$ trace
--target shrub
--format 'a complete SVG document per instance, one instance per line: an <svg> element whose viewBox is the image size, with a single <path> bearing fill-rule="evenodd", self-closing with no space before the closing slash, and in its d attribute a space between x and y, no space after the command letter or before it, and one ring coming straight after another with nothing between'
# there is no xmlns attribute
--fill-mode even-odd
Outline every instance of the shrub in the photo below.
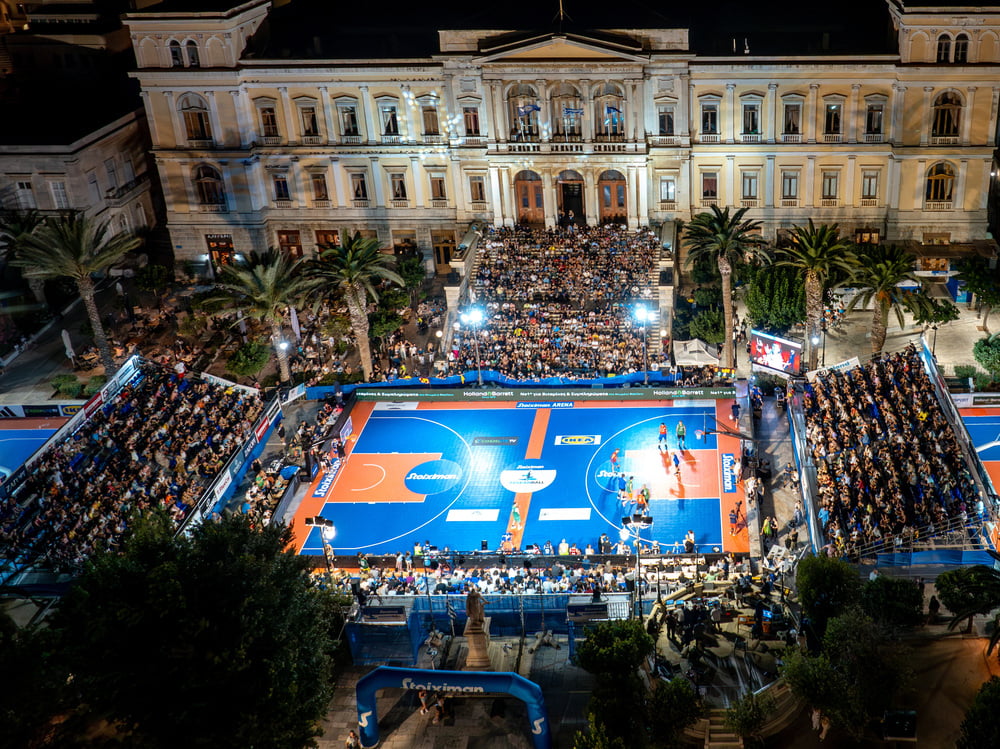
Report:
<svg viewBox="0 0 1000 749"><path fill-rule="evenodd" d="M719 344L725 342L724 312L720 309L711 309L698 312L691 320L689 327L690 337L700 339L708 343Z"/></svg>
<svg viewBox="0 0 1000 749"><path fill-rule="evenodd" d="M95 375L89 379L83 388L83 394L85 398L89 398L101 390L107 381L107 375Z"/></svg>
<svg viewBox="0 0 1000 749"><path fill-rule="evenodd" d="M1000 335L993 335L976 341L973 348L973 353L976 361L995 377L1000 375Z"/></svg>
<svg viewBox="0 0 1000 749"><path fill-rule="evenodd" d="M53 377L50 384L57 392L60 395L67 398L78 398L82 383L75 375L69 374L61 374Z"/></svg>
<svg viewBox="0 0 1000 749"><path fill-rule="evenodd" d="M139 268L135 275L136 284L142 289L146 291L157 292L162 292L170 280L170 275L168 270L165 266L153 264Z"/></svg>
<svg viewBox="0 0 1000 749"><path fill-rule="evenodd" d="M256 376L267 363L271 355L271 350L269 346L255 341L249 341L240 346L228 359L226 365L227 371L239 376Z"/></svg>

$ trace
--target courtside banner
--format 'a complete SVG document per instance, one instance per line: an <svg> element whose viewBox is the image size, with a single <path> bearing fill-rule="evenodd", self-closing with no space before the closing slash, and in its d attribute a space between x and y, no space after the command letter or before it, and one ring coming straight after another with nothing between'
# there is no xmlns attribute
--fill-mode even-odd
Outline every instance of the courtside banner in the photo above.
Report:
<svg viewBox="0 0 1000 749"><path fill-rule="evenodd" d="M531 390L519 389L449 390L416 388L412 389L396 388L357 388L354 393L359 401L509 401L521 403L531 401L541 401L551 405L563 401L641 401L707 399L729 399L735 397L735 387L703 388L659 388L654 387L602 390L583 389L579 390Z"/></svg>

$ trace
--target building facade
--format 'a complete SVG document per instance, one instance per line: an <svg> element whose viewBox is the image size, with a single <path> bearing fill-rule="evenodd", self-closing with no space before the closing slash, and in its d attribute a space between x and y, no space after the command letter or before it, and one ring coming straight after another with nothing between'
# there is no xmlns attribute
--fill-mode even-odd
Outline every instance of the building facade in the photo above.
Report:
<svg viewBox="0 0 1000 749"><path fill-rule="evenodd" d="M806 221L838 222L844 233L860 241L904 241L926 244L957 244L985 239L1000 100L1000 9L890 3L877 11L887 30L886 44L840 52L823 39L811 53L773 51L754 36L732 37L732 50L697 42L704 35L695 27L588 30L443 27L433 36L434 50L402 45L396 54L351 55L351 44L330 44L306 0L274 9L268 0L216 4L212 10L193 10L187 0L170 0L124 17L132 39L176 256L217 266L240 252L275 247L299 256L357 230L390 244L415 242L438 272L449 271L452 252L472 221L509 226L522 222L551 226L568 214L592 224L612 220L636 227L687 219L712 205L746 207L770 240Z"/></svg>

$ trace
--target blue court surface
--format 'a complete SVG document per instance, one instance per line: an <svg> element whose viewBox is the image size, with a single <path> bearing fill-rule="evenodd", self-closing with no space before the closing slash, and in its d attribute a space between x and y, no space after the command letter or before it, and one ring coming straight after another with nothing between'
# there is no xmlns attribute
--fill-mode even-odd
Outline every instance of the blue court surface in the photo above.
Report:
<svg viewBox="0 0 1000 749"><path fill-rule="evenodd" d="M440 403L370 403L353 414L357 440L334 476L320 477L308 490L294 523L302 554L322 555L320 530L304 525L304 518L319 514L333 521L338 531L331 544L336 554L394 553L428 541L441 550L479 551L484 541L490 550L566 541L583 550L588 543L596 546L602 532L617 543L623 515L634 512L636 505L619 501L619 485L632 477L633 497L644 484L649 490L653 527L640 532L645 541L657 540L667 552L681 543L687 530L693 530L700 550L722 547L736 551L746 550L746 534L729 536L728 512L743 496L732 466L738 456L738 439L698 433L715 427L717 414L728 413L731 400L613 404L586 402L546 404L520 403ZM678 451L677 424L683 420L686 430L686 450ZM660 439L659 424L666 425L666 438Z"/></svg>
<svg viewBox="0 0 1000 749"><path fill-rule="evenodd" d="M994 408L978 406L960 409L960 413L971 438L973 446L991 478L994 487L1000 487L1000 407Z"/></svg>
<svg viewBox="0 0 1000 749"><path fill-rule="evenodd" d="M56 429L3 429L0 421L0 476L6 477L20 466L55 433Z"/></svg>

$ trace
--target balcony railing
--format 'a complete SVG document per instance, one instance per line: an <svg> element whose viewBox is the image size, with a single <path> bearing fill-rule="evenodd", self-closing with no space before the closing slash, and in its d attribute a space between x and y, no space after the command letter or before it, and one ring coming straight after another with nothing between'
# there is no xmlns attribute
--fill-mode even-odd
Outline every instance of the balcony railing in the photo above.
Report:
<svg viewBox="0 0 1000 749"><path fill-rule="evenodd" d="M951 210L953 207L953 201L926 201L924 206L925 210L934 211Z"/></svg>
<svg viewBox="0 0 1000 749"><path fill-rule="evenodd" d="M447 198L432 198L431 203L432 207L439 208L445 208L448 206L448 202Z"/></svg>
<svg viewBox="0 0 1000 749"><path fill-rule="evenodd" d="M626 139L624 134L620 133L597 133L594 137L594 141L600 143L614 143L625 142Z"/></svg>
<svg viewBox="0 0 1000 749"><path fill-rule="evenodd" d="M509 144L508 151L516 153L535 153L540 151L540 146L536 143L524 143L517 142Z"/></svg>
<svg viewBox="0 0 1000 749"><path fill-rule="evenodd" d="M931 145L958 145L960 141L959 136L932 136L930 140Z"/></svg>
<svg viewBox="0 0 1000 749"><path fill-rule="evenodd" d="M406 199L392 199L390 202L390 206L393 208L409 208L409 201Z"/></svg>
<svg viewBox="0 0 1000 749"><path fill-rule="evenodd" d="M863 137L865 143L879 143L883 142L884 135L881 133L865 133Z"/></svg>
<svg viewBox="0 0 1000 749"><path fill-rule="evenodd" d="M701 202L702 206L706 207L717 206L719 203L719 199L716 197L702 197Z"/></svg>
<svg viewBox="0 0 1000 749"><path fill-rule="evenodd" d="M279 145L283 142L281 136L275 135L270 136L262 136L262 144L268 146Z"/></svg>
<svg viewBox="0 0 1000 749"><path fill-rule="evenodd" d="M877 207L879 203L878 198L862 198L860 202L861 207Z"/></svg>
<svg viewBox="0 0 1000 749"><path fill-rule="evenodd" d="M836 207L840 205L839 198L824 198L820 200L821 207Z"/></svg>
<svg viewBox="0 0 1000 749"><path fill-rule="evenodd" d="M488 210L488 203L485 201L471 201L469 205L470 205L470 210L476 212L484 212Z"/></svg>
<svg viewBox="0 0 1000 749"><path fill-rule="evenodd" d="M322 143L322 136L314 134L312 135L303 135L303 145L318 145Z"/></svg>
<svg viewBox="0 0 1000 749"><path fill-rule="evenodd" d="M348 135L343 135L341 138L341 143L344 145L358 145L362 144L362 137L358 134L350 134Z"/></svg>
<svg viewBox="0 0 1000 749"><path fill-rule="evenodd" d="M362 200L356 199L351 201L354 208L370 208L370 201L366 199Z"/></svg>
<svg viewBox="0 0 1000 749"><path fill-rule="evenodd" d="M802 143L802 133L784 133L781 137L782 143Z"/></svg>
<svg viewBox="0 0 1000 749"><path fill-rule="evenodd" d="M554 143L577 143L582 142L583 139L581 134L577 133L562 133L560 134L553 134L550 140Z"/></svg>
<svg viewBox="0 0 1000 749"><path fill-rule="evenodd" d="M381 142L384 144L398 144L402 143L402 136L398 134L383 134L381 137Z"/></svg>
<svg viewBox="0 0 1000 749"><path fill-rule="evenodd" d="M669 211L676 210L677 204L676 200L660 200L659 203L659 210L667 210Z"/></svg>
<svg viewBox="0 0 1000 749"><path fill-rule="evenodd" d="M109 190L105 196L110 206L115 207L122 205L142 186L148 182L150 178L148 172L144 172L115 189Z"/></svg>
<svg viewBox="0 0 1000 749"><path fill-rule="evenodd" d="M761 143L761 135L754 133L742 133L741 138L743 143Z"/></svg>
<svg viewBox="0 0 1000 749"><path fill-rule="evenodd" d="M422 137L423 143L428 144L443 144L446 140L444 136L435 132L434 134L424 134Z"/></svg>
<svg viewBox="0 0 1000 749"><path fill-rule="evenodd" d="M741 201L741 207L746 208L755 208L759 207L760 201L756 198L742 198Z"/></svg>
<svg viewBox="0 0 1000 749"><path fill-rule="evenodd" d="M213 139L195 139L189 138L187 141L189 148L207 149L211 149L215 147L215 143Z"/></svg>
<svg viewBox="0 0 1000 749"><path fill-rule="evenodd" d="M553 143L550 150L555 153L582 153L584 148L582 144L576 143Z"/></svg>
<svg viewBox="0 0 1000 749"><path fill-rule="evenodd" d="M466 135L461 140L461 145L473 147L481 147L487 145L487 138L480 135Z"/></svg>
<svg viewBox="0 0 1000 749"><path fill-rule="evenodd" d="M783 198L780 203L782 207L796 208L799 204L799 200L796 198Z"/></svg>
<svg viewBox="0 0 1000 749"><path fill-rule="evenodd" d="M323 208L325 209L331 207L331 201L327 199L317 199L313 201L313 207L318 208Z"/></svg>
<svg viewBox="0 0 1000 749"><path fill-rule="evenodd" d="M649 144L652 146L673 146L678 144L678 137L672 135L668 136L664 135L658 135L649 137Z"/></svg>
<svg viewBox="0 0 1000 749"><path fill-rule="evenodd" d="M700 143L720 143L720 138L719 134L711 134L703 133L700 137Z"/></svg>
<svg viewBox="0 0 1000 749"><path fill-rule="evenodd" d="M200 212L207 213L224 213L228 212L228 206L224 203L214 203L212 204L198 204L197 208Z"/></svg>
<svg viewBox="0 0 1000 749"><path fill-rule="evenodd" d="M823 136L823 143L838 143L842 142L842 134L838 133L824 133Z"/></svg>
<svg viewBox="0 0 1000 749"><path fill-rule="evenodd" d="M293 201L290 199L274 199L274 207L281 209L288 209L293 207Z"/></svg>

